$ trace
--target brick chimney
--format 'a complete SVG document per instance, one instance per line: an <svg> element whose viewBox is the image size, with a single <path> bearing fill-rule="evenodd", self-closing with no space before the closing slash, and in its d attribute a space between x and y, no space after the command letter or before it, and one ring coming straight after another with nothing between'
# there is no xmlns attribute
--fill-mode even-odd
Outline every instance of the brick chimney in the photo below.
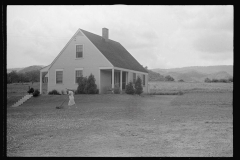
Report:
<svg viewBox="0 0 240 160"><path fill-rule="evenodd" d="M102 28L102 38L107 42L109 37L108 30L107 28Z"/></svg>

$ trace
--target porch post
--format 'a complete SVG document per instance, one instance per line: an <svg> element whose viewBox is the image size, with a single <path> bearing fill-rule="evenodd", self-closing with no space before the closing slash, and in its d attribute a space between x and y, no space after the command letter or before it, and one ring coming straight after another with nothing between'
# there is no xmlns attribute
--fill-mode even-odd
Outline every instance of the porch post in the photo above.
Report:
<svg viewBox="0 0 240 160"><path fill-rule="evenodd" d="M148 74L146 74L145 77L145 84L147 87L147 93L149 93L149 89L148 78Z"/></svg>
<svg viewBox="0 0 240 160"><path fill-rule="evenodd" d="M99 69L99 95L101 92L101 69Z"/></svg>
<svg viewBox="0 0 240 160"><path fill-rule="evenodd" d="M112 70L112 90L114 87L114 67Z"/></svg>
<svg viewBox="0 0 240 160"><path fill-rule="evenodd" d="M122 70L120 70L120 91L122 91Z"/></svg>
<svg viewBox="0 0 240 160"><path fill-rule="evenodd" d="M42 72L40 70L40 94L42 94Z"/></svg>

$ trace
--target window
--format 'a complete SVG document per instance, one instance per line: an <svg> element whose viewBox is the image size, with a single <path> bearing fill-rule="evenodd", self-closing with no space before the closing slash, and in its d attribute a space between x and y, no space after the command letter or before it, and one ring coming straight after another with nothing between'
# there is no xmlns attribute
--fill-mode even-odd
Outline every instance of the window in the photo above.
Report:
<svg viewBox="0 0 240 160"><path fill-rule="evenodd" d="M143 86L145 86L145 75L143 73Z"/></svg>
<svg viewBox="0 0 240 160"><path fill-rule="evenodd" d="M133 73L133 83L137 82L136 81L136 73Z"/></svg>
<svg viewBox="0 0 240 160"><path fill-rule="evenodd" d="M83 45L76 45L76 58L82 58L83 56Z"/></svg>
<svg viewBox="0 0 240 160"><path fill-rule="evenodd" d="M83 76L83 72L82 69L75 69L75 83L78 83L78 79L82 76Z"/></svg>
<svg viewBox="0 0 240 160"><path fill-rule="evenodd" d="M56 84L60 84L63 83L63 71L56 71Z"/></svg>

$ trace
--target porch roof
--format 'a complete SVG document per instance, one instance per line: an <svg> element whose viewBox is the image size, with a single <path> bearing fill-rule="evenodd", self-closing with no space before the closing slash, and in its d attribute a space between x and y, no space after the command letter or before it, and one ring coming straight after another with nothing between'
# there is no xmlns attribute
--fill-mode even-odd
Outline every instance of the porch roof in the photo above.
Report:
<svg viewBox="0 0 240 160"><path fill-rule="evenodd" d="M41 72L47 72L50 66L49 64L48 66L46 66L40 69Z"/></svg>

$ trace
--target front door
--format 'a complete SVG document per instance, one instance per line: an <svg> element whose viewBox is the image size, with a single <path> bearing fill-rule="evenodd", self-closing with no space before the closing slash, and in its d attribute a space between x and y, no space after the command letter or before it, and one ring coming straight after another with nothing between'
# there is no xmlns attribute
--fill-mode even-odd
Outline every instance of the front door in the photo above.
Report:
<svg viewBox="0 0 240 160"><path fill-rule="evenodd" d="M122 88L124 91L126 84L126 73L128 72L122 72Z"/></svg>

